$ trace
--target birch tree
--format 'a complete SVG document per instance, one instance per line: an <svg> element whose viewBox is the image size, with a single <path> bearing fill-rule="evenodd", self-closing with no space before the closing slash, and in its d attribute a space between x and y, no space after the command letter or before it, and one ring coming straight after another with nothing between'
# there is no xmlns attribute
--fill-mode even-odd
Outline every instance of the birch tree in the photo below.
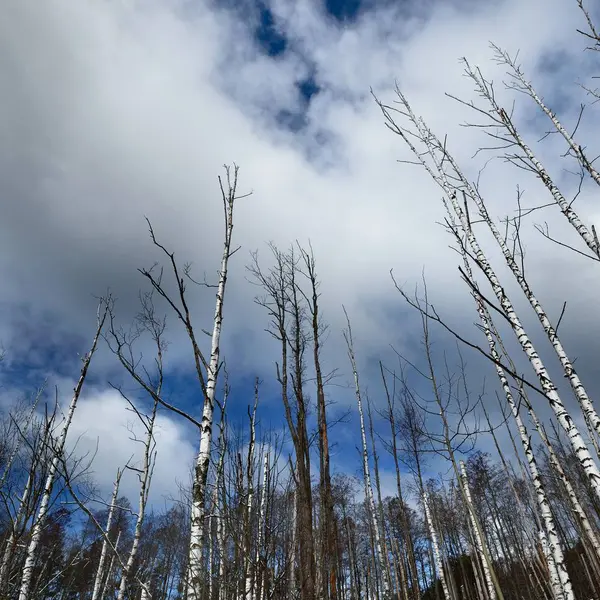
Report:
<svg viewBox="0 0 600 600"><path fill-rule="evenodd" d="M511 388L505 373L500 364L500 356L496 348L496 342L493 332L498 337L497 330L492 331L493 323L491 316L473 280L473 274L464 247L461 243L461 251L466 275L472 284L471 291L486 339L490 349L490 354L495 361L496 372L506 399L515 420L536 494L539 508L545 530L544 539L548 545L550 553L549 562L552 566L551 573L557 574L558 579L552 579L552 585L554 594L557 599L574 600L570 578L565 565L563 549L557 534L553 516L545 492L531 444L531 439L520 416L518 407L514 400ZM458 229L448 209L448 225L458 237ZM463 481L466 492L468 488L464 466L461 462Z"/></svg>
<svg viewBox="0 0 600 600"><path fill-rule="evenodd" d="M377 568L382 579L382 585L383 597L386 598L390 595L390 588L389 573L385 564L385 559L382 541L382 533L376 510L370 472L368 449L367 445L361 392L357 365L354 352L354 346L350 321L347 313L344 308L346 319L347 327L344 333L349 358L353 374L356 398L359 416L359 420L361 432L362 450L362 461L365 493L365 497L370 515L374 534L375 546L375 559L377 563Z"/></svg>
<svg viewBox="0 0 600 600"><path fill-rule="evenodd" d="M574 452L578 457L596 493L600 498L600 471L596 462L590 453L582 436L568 412L548 371L519 318L513 304L480 245L472 228L467 206L467 197L475 203L483 220L488 226L503 249L504 256L516 276L520 271L513 255L506 246L488 213L481 195L464 176L448 150L413 112L404 95L396 90L403 110L398 111L414 126L416 138L421 140L426 150L424 154L418 151L404 129L396 124L392 115L392 109L382 104L380 106L391 130L402 138L422 165L443 190L461 228L461 234L465 236L471 255L486 277L521 347L539 380L541 390L546 397L558 420L568 436ZM546 316L524 280L518 277L525 293L540 319L546 322ZM565 372L573 387L579 390L579 400L587 394L577 383L578 378L575 372L567 368L566 355L560 354ZM453 174L465 189L459 189L451 183L445 170L444 163L452 166ZM558 354L554 328L545 328ZM463 209L458 200L458 194L462 192L466 204ZM593 410L591 403L581 407L585 413ZM425 156L431 157L432 166L425 160ZM440 322L439 315L428 315Z"/></svg>
<svg viewBox="0 0 600 600"><path fill-rule="evenodd" d="M68 433L87 374L108 314L111 301L110 297L101 302L98 308L96 332L90 349L82 359L83 365L70 403L55 444L54 449L55 454L51 459L49 468L40 505L36 516L26 554L19 593L19 600L29 600L31 587L33 583L32 579L36 556L43 528L47 517L60 459L64 451Z"/></svg>
<svg viewBox="0 0 600 600"><path fill-rule="evenodd" d="M309 404L305 387L306 371L305 357L309 340L306 330L307 311L299 285L298 258L293 247L286 253L281 251L274 245L270 244L275 266L265 272L261 267L256 252L248 269L254 283L262 288L264 295L258 296L255 301L266 310L270 318L268 331L277 341L281 349L281 362L276 362L276 377L280 387L285 416L295 450L296 464L292 470L297 488L296 509L301 600L314 600L316 591L316 570L313 528L313 510L309 442L307 424Z"/></svg>
<svg viewBox="0 0 600 600"><path fill-rule="evenodd" d="M205 524L205 511L206 489L212 449L212 428L217 380L221 365L220 343L224 314L224 301L228 278L229 260L238 249L233 246L234 209L236 201L248 195L237 195L238 175L238 166L225 166L225 178L218 177L224 213L224 234L223 247L217 284L213 286L205 283L205 287L216 287L216 298L209 356L202 351L187 294L186 283L199 284L192 277L189 265L179 266L174 253L159 241L152 225L148 220L150 236L154 245L166 258L176 285L176 294L170 294L168 285L163 279L163 269L157 269L156 265L149 269L140 269L140 273L148 280L154 293L165 302L183 327L191 345L196 376L201 397L202 416L200 422L185 411L170 403L144 381L143 373L139 373L124 344L119 344L113 335L114 349L123 365L131 375L156 402L193 423L199 430L199 449L194 470L191 499L191 515L187 586L187 600L199 600L202 592L202 571Z"/></svg>
<svg viewBox="0 0 600 600"><path fill-rule="evenodd" d="M452 600L447 584L439 548L438 538L432 517L429 505L429 499L426 492L423 497L423 502L433 548L433 551L436 568L442 587L445 600Z"/></svg>
<svg viewBox="0 0 600 600"><path fill-rule="evenodd" d="M100 558L97 568L92 595L92 600L99 600L102 587L106 574L105 571L105 565L107 558L109 548L108 545L108 541L105 537L102 541L102 546ZM117 501L120 482L123 472L119 469L116 476L114 484L113 491L107 517L106 528L107 536L111 530Z"/></svg>

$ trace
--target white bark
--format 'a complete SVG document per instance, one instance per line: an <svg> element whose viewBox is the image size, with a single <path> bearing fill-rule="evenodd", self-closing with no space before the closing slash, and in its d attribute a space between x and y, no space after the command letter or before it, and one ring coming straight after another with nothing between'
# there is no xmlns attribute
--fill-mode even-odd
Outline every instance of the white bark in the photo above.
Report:
<svg viewBox="0 0 600 600"><path fill-rule="evenodd" d="M539 301L531 289L503 236L488 213L482 198L465 177L451 155L444 150L443 158L449 162L475 204L482 218L488 226L500 248L510 269L539 320L559 360L566 376L585 416L596 432L600 434L600 417L597 413L562 344L555 329ZM483 256L486 262L482 265L496 296L505 310L525 353L532 359L526 348L526 340L521 340L518 333L522 328L514 310L490 265L480 248L471 230L469 221L457 201L455 188L449 183L442 164L436 154L435 144L441 153L442 144L423 122L414 120L419 123L420 131L427 141L429 151L438 171L440 177L433 177L446 192L468 238L469 244L479 260ZM545 392L543 376L536 370ZM509 304L512 311L507 311Z"/></svg>
<svg viewBox="0 0 600 600"><path fill-rule="evenodd" d="M217 540L219 555L219 600L224 600L226 596L226 592L227 588L225 579L226 575L225 566L226 557L225 538L225 525L224 500L219 504L219 499L222 492L224 470L224 466L227 443L225 436L226 428L225 424L226 412L225 412L228 395L227 385L223 402L219 445L220 445L220 454L215 487L215 508L218 512L217 521Z"/></svg>
<svg viewBox="0 0 600 600"><path fill-rule="evenodd" d="M107 316L108 304L106 304L104 312L100 315L100 306L98 312L98 324L93 342L89 352L83 358L83 366L70 403L61 431L54 448L54 455L51 461L37 515L32 527L30 540L27 549L19 594L19 600L29 600L30 591L32 584L32 578L35 565L37 550L48 512L58 466L63 454L67 436L88 370Z"/></svg>
<svg viewBox="0 0 600 600"><path fill-rule="evenodd" d="M592 547L598 560L600 560L600 542L590 522L584 509L581 504L573 487L565 472L555 451L530 403L527 400L526 404L531 418L547 449L550 462L557 473L561 481L565 488L574 513L576 514L582 526L585 536Z"/></svg>
<svg viewBox="0 0 600 600"><path fill-rule="evenodd" d="M464 461L459 461L461 480L461 484L463 488L465 497L469 506L469 516L471 521L478 553L480 557L487 589L490 600L495 600L497 596L492 577L491 571L484 548L484 542L482 538L482 533L478 524L475 519L474 512L474 507L470 491L466 469Z"/></svg>
<svg viewBox="0 0 600 600"><path fill-rule="evenodd" d="M208 570L207 574L208 582L208 599L212 600L213 596L213 591L214 579L213 575L214 567L214 545L212 531L212 525L213 519L212 514L208 520L208 526L209 530L208 535ZM213 511L215 507L213 504Z"/></svg>
<svg viewBox="0 0 600 600"><path fill-rule="evenodd" d="M199 452L196 461L194 479L192 488L191 529L188 563L189 574L187 596L187 600L200 600L202 584L201 578L202 570L202 548L203 544L206 484L210 463L214 404L218 371L220 363L220 339L222 327L224 298L228 272L228 261L232 254L231 246L233 229L233 211L236 198L237 167L235 167L234 184L229 186L228 194L222 189L225 217L225 238L217 289L209 364L207 370L200 438Z"/></svg>
<svg viewBox="0 0 600 600"><path fill-rule="evenodd" d="M355 393L358 407L362 446L363 471L366 501L368 506L372 523L375 541L375 551L377 566L382 578L383 598L389 597L390 589L389 574L385 564L385 558L383 553L381 533L375 505L374 496L371 481L370 470L368 458L368 450L365 427L361 392L360 389L358 372L353 347L352 333L349 319L346 313L348 330L345 334L355 385Z"/></svg>
<svg viewBox="0 0 600 600"><path fill-rule="evenodd" d="M149 420L145 423L147 431L144 446L144 452L142 465L139 470L140 486L137 515L133 541L127 561L122 571L117 600L124 600L132 569L139 547L152 475L153 468L156 454L153 448L154 434L154 426L158 404L155 400L153 407L153 411ZM159 390L156 394L161 394Z"/></svg>
<svg viewBox="0 0 600 600"><path fill-rule="evenodd" d="M114 548L108 567L106 575L100 596L101 600L102 599L106 598L107 592L107 587L108 587L113 569L115 554L118 550L118 548L122 532L119 530L115 541Z"/></svg>
<svg viewBox="0 0 600 600"><path fill-rule="evenodd" d="M462 59L466 66L466 72L474 81L480 94L487 99L498 118L494 118L495 122L503 125L506 130L523 152L530 166L540 178L569 222L573 226L589 248L596 256L600 257L600 249L593 233L586 227L572 207L571 203L566 200L530 147L525 142L505 110L498 105L495 99L494 94L478 69L473 70L467 61ZM547 112L546 107L540 101L543 111ZM555 124L559 123L554 119Z"/></svg>
<svg viewBox="0 0 600 600"><path fill-rule="evenodd" d="M151 598L147 588L146 585L141 585L141 589L140 600L151 600Z"/></svg>
<svg viewBox="0 0 600 600"><path fill-rule="evenodd" d="M31 491L33 480L38 463L42 458L43 449L47 446L51 435L51 430L52 420L44 425L44 433L40 443L40 455L31 457L31 462L28 477L22 494L19 500L17 511L12 520L10 533L7 539L0 567L0 595L3 593L8 582L10 566L17 541L17 532L25 515L24 514ZM13 463L16 458L21 444L32 422L37 405L42 393L43 387L37 394L28 416L23 427L22 432L17 438L10 455L6 463L4 472L0 482L0 489L3 487L10 472Z"/></svg>
<svg viewBox="0 0 600 600"><path fill-rule="evenodd" d="M217 541L219 556L219 596L222 597L225 589L224 574L225 548L224 537L224 527L223 523L224 517L223 510L219 500L224 472L224 467L226 448L226 440L225 438L226 426L225 420L226 416L226 408L228 396L228 387L226 383L225 389L225 393L221 410L221 419L219 425L219 438L218 442L219 454L219 459L217 467L212 502L213 512L216 516L217 536ZM209 600L213 599L213 571L212 564L213 550L212 527L209 528L209 545L211 560L211 564L209 568Z"/></svg>
<svg viewBox="0 0 600 600"><path fill-rule="evenodd" d="M461 228L477 262L484 272L520 344L540 382L541 387L553 410L560 424L566 432L574 452L582 466L596 495L600 498L600 471L576 425L567 411L545 366L521 323L509 298L481 248L471 228L469 220L457 201L455 189L448 181L441 163L436 155L434 140L440 148L444 148L422 121L416 118L404 96L398 91L399 97L413 123L426 144L439 174L436 175L404 131L396 125L392 126L393 131L400 135L427 171L446 193L459 220ZM502 248L504 254L515 275L520 271L509 250L503 242L480 197L463 175L450 154L444 151L444 160L449 162L464 185ZM573 389L578 391L577 396L583 411L590 414L595 412L590 402L581 402L581 395L588 397L565 354L561 361ZM539 318L548 324L547 318L522 276L517 278ZM559 344L555 329L546 332L556 351ZM565 358L570 368L565 367ZM388 120L393 122L388 113Z"/></svg>
<svg viewBox="0 0 600 600"><path fill-rule="evenodd" d="M529 468L540 512L543 522L553 566L558 575L558 587L555 581L551 582L556 599L575 600L571 582L567 571L561 542L557 532L554 520L537 465L531 444L531 440L519 414L518 408L512 397L507 394L505 388L505 393L515 419ZM507 388L508 383L505 378Z"/></svg>
<svg viewBox="0 0 600 600"><path fill-rule="evenodd" d="M11 560L12 560L15 547L17 530L22 520L24 510L30 496L34 471L32 470L29 474L21 497L19 501L19 507L11 525L11 531L7 539L0 569L0 594L4 592L8 583Z"/></svg>
<svg viewBox="0 0 600 600"><path fill-rule="evenodd" d="M498 363L500 358L492 332L493 322L488 310L478 293L472 289L472 295L475 301L477 310L490 350L490 354L496 362L495 366L503 391L516 423L536 495L538 507L547 533L550 551L552 555L554 567L559 576L559 580L552 583L555 596L559 599L574 600L572 585L566 568L562 546L556 528L550 507L541 478L531 444L531 440L526 428L520 416L518 407L514 400L509 382L504 371ZM473 282L473 275L466 255L463 251L463 260L466 274ZM451 216L450 221L454 226ZM460 469L464 468L463 462ZM466 472L462 475L466 478Z"/></svg>
<svg viewBox="0 0 600 600"><path fill-rule="evenodd" d="M225 600L227 591L226 580L226 567L225 528L225 524L224 522L225 518L224 514L220 514L217 523L217 540L219 551L219 600Z"/></svg>
<svg viewBox="0 0 600 600"><path fill-rule="evenodd" d="M256 577L259 578L263 575L263 567L265 567L264 558L265 552L263 548L266 526L266 515L268 495L269 469L269 455L268 450L264 452L264 460L261 499L259 513L258 532L256 558ZM260 584L260 591L261 595L259 600L262 600L264 596L264 580ZM252 596L252 600L257 600L256 590L258 586L257 582L254 587Z"/></svg>
<svg viewBox="0 0 600 600"><path fill-rule="evenodd" d="M108 543L106 538L103 538L101 553L97 568L92 595L92 600L100 600L100 593L104 576L104 566L105 566L108 549ZM120 481L122 475L122 471L118 470L114 484L110 507L109 508L106 525L106 536L110 535L110 531L112 524L115 508L117 500Z"/></svg>
<svg viewBox="0 0 600 600"><path fill-rule="evenodd" d="M533 86L526 78L522 70L508 54L499 48L494 46L498 55L512 70L512 74L516 81L510 87L519 91L525 91L535 102L551 121L556 129L563 137L579 162L597 184L600 185L600 174L594 167L585 154L582 146L578 144L563 126L554 112L546 105Z"/></svg>
<svg viewBox="0 0 600 600"><path fill-rule="evenodd" d="M31 407L19 434L18 435L10 454L5 464L4 471L0 480L0 489L3 487L9 475L14 461L17 455L23 441L25 435L29 429L34 417L36 408L44 388L43 386L38 392Z"/></svg>
<svg viewBox="0 0 600 600"><path fill-rule="evenodd" d="M447 584L442 562L439 547L437 535L434 525L429 504L429 500L427 492L423 492L423 500L427 522L429 528L436 570L442 586L444 597L447 600L452 600Z"/></svg>
<svg viewBox="0 0 600 600"><path fill-rule="evenodd" d="M292 513L291 526L291 544L289 564L290 571L289 584L289 599L294 600L296 596L296 568L295 568L297 549L297 513L298 509L297 502L297 489L293 489Z"/></svg>
<svg viewBox="0 0 600 600"><path fill-rule="evenodd" d="M561 600L565 597L562 592L562 587L560 583L560 578L556 566L553 554L550 550L545 530L541 528L538 533L543 553L547 563L550 577L551 590L554 600Z"/></svg>
<svg viewBox="0 0 600 600"><path fill-rule="evenodd" d="M256 430L256 413L258 401L258 380L255 384L255 401L253 410L250 416L250 436L247 459L246 472L246 476L247 494L245 512L244 568L245 578L245 590L243 598L246 600L250 600L253 596L252 559L251 553L252 529L252 513L254 497L254 484L253 480L254 466L254 454Z"/></svg>

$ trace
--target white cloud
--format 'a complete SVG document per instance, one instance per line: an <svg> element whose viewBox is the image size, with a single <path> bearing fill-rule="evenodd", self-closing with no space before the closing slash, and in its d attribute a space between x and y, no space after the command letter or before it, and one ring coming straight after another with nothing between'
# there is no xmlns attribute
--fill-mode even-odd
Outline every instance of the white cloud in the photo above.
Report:
<svg viewBox="0 0 600 600"><path fill-rule="evenodd" d="M91 467L94 480L105 494L110 491L118 468L122 470L128 462L131 466L140 467L142 459L143 445L133 439L145 439L145 431L137 416L129 409L126 401L114 390L86 395L79 403L69 430L67 445L71 450L76 442L74 456L95 456ZM175 421L168 413L158 413L155 428L155 436L157 455L151 484L150 503L158 508L171 498L180 498L176 482L187 486L190 479L190 468L197 452L179 421ZM123 477L119 493L128 497L134 506L138 506L139 482L136 473L128 470Z"/></svg>

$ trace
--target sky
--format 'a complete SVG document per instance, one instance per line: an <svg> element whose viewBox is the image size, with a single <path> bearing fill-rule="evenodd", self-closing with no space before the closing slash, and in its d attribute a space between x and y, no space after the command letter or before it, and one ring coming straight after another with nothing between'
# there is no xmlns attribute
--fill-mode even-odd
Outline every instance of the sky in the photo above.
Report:
<svg viewBox="0 0 600 600"><path fill-rule="evenodd" d="M442 137L472 179L492 155L474 153L486 142L480 129L462 127L474 114L444 94L476 100L471 82L463 76L459 58L465 56L496 82L498 97L514 111L524 134L565 191L571 194L578 185L557 135L538 143L547 127L527 98L502 89L503 69L493 62L490 40L519 56L524 70L568 126L573 128L585 93L577 83L588 83L595 65L576 29L586 27L574 0L330 1L52 0L42 3L8 0L0 27L0 277L0 339L7 355L0 378L3 407L47 381L67 399L93 332L97 297L112 290L120 324L132 322L145 281L137 270L161 259L150 243L145 217L153 223L157 236L202 278L215 279L222 249L222 210L217 179L224 164L239 164L239 193L252 193L236 207L234 243L242 248L231 260L222 347L232 379L231 420L242 419L252 398L252 380L257 375L266 382L259 418L279 429L284 421L272 387L277 349L264 331L268 318L253 301L256 292L245 271L253 250L268 264L267 242L312 244L322 285L322 311L331 328L323 357L328 369L338 368L338 385L329 390L334 418L354 403L342 334L344 305L351 316L362 378L377 406L382 402L377 366L380 359L394 366L393 346L416 363L422 359L418 319L394 289L389 270L410 291L426 275L431 300L453 324L477 336L471 300L457 273L458 258L439 223L444 215L439 191L422 170L397 161L408 158L407 149L387 128L370 91L391 104L396 82L433 130ZM600 390L593 358L600 328L591 315L600 290L594 264L549 243L532 226L547 221L556 234L577 243L555 209L548 209L524 230L529 278L555 320L565 299L569 306L562 326L564 341L591 389ZM108 381L120 383L123 375L104 346L97 356L70 434L83 450L98 449L93 471L102 490L108 493L115 471L136 451L127 429L133 418ZM160 499L173 492L175 480L186 481L197 447L195 433L175 416L161 412L153 497ZM515 209L516 186L521 184L528 207L550 200L540 182L497 159L487 165L481 180L491 212L498 220ZM170 315L168 364L174 402L193 411L198 407L186 338ZM357 424L355 414L334 428L334 469L358 471ZM190 292L197 326L210 329L214 304L213 290L197 289ZM587 107L578 136L592 146L600 119L597 105ZM587 184L576 204L589 223L600 225L600 211ZM466 354L475 390L488 378L493 391L493 371L474 355ZM536 341L544 341L522 299L514 294ZM441 336L437 350L441 365L444 349L456 360L454 342ZM394 492L389 462L384 463L386 491ZM133 478L126 493L136 496Z"/></svg>

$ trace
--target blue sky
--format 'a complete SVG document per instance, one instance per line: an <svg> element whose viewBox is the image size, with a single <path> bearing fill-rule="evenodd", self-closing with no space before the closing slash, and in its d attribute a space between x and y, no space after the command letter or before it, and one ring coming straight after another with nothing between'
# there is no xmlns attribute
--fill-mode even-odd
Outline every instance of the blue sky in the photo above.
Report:
<svg viewBox="0 0 600 600"><path fill-rule="evenodd" d="M143 11L136 2L91 4L57 0L35 9L31 4L10 0L11 25L0 24L0 69L3 73L0 130L8 141L0 150L0 191L5 199L0 220L1 339L7 351L2 398L5 403L49 379L67 398L79 368L77 353L85 352L93 327L96 296L110 287L117 298L118 319L128 324L136 312L142 279L135 270L160 258L150 246L143 216L153 220L158 236L202 276L214 277L221 250L221 213L216 178L225 162L240 164L240 190L254 192L238 206L235 236L242 249L232 261L226 308L223 348L232 377L231 421L244 419L256 373L265 381L260 416L263 422L283 423L273 379L277 349L264 331L267 318L252 301L256 290L246 282L249 251L257 249L268 262L267 240L285 247L295 240L312 243L323 285L322 309L331 331L323 355L328 369L339 368L338 385L329 391L339 414L355 403L342 335L344 303L352 319L363 383L376 403L382 403L377 361L396 364L391 344L413 361L421 361L418 322L393 289L389 269L411 290L426 272L432 298L454 324L476 335L472 302L457 275L457 258L437 221L444 217L438 191L420 170L397 162L406 151L386 128L368 90L391 102L395 79L438 134L448 133L451 148L473 178L487 157L471 158L482 142L480 132L459 126L472 115L443 94L474 98L470 83L462 77L458 57L465 55L500 81L503 75L490 60L489 39L522 56L524 67L568 123L573 123L584 92L575 85L557 85L555 81L585 80L591 66L574 28L584 26L576 9L561 0L470 2L323 2L280 0L259 3L211 2L149 2ZM529 275L552 314L558 315L564 299L570 301L563 335L586 375L595 377L589 350L600 332L582 318L597 296L597 278L586 263L545 243L530 225L527 234ZM96 468L100 484L107 490L117 466L128 458L127 415L106 382L122 377L108 351L99 354L72 434L91 446L101 439ZM184 478L197 447L192 431L165 413L155 485L159 497L173 487L173 477ZM515 184L521 183L531 204L545 193L535 181L496 160L487 167L483 179L489 204L499 219L514 202ZM169 315L171 397L185 407L196 403L186 339ZM355 412L346 424L335 426L335 468L357 471ZM562 186L573 190L577 183L562 165L560 140L552 138L538 148ZM210 328L214 303L212 293L191 291L197 327ZM518 98L517 116L533 144L545 127L528 104ZM479 357L465 353L476 390L485 377L493 394L493 371L485 369ZM600 214L586 186L580 202L586 217L599 225ZM444 351L456 362L454 342L440 335L435 350L440 361ZM581 138L591 145L598 113L590 112ZM543 214L556 231L569 235L556 213ZM515 99L499 87L508 104ZM389 483L390 462L383 460Z"/></svg>

